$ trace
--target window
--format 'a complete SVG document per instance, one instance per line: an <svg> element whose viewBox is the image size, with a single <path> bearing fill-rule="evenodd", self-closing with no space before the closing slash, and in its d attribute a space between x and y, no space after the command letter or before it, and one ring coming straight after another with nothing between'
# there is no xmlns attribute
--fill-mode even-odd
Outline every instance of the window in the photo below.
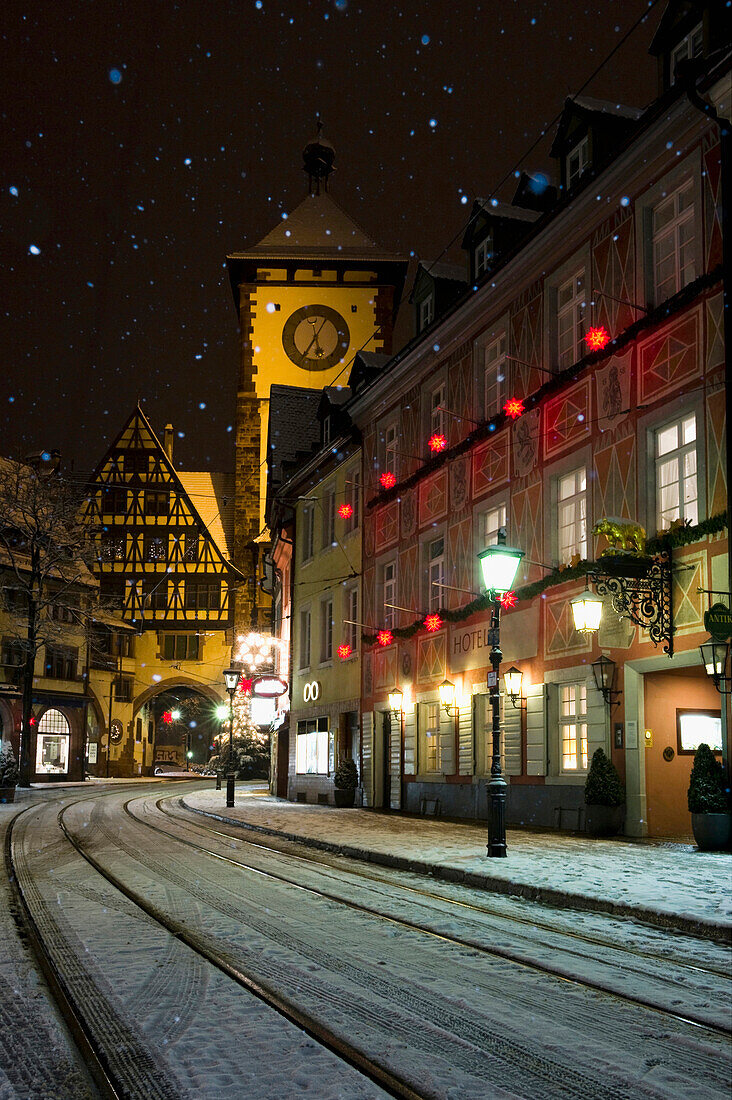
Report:
<svg viewBox="0 0 732 1100"><path fill-rule="evenodd" d="M426 546L426 577L427 581L426 604L430 611L437 611L445 602L445 594L442 586L445 581L445 569L444 536L429 542Z"/></svg>
<svg viewBox="0 0 732 1100"><path fill-rule="evenodd" d="M110 514L123 515L127 513L128 493L127 488L115 487L108 487L103 490L102 499L102 512Z"/></svg>
<svg viewBox="0 0 732 1100"><path fill-rule="evenodd" d="M148 562L164 562L166 559L167 537L156 535L145 535L143 540L144 554L144 560Z"/></svg>
<svg viewBox="0 0 732 1100"><path fill-rule="evenodd" d="M419 304L419 332L423 331L430 326L434 318L434 296L431 294Z"/></svg>
<svg viewBox="0 0 732 1100"><path fill-rule="evenodd" d="M585 305L584 270L581 270L559 285L557 292L557 347L559 367L564 368L572 365L582 357L584 351L583 344L585 329L584 323Z"/></svg>
<svg viewBox="0 0 732 1100"><path fill-rule="evenodd" d="M360 524L360 501L361 473L360 469L356 468L349 472L346 482L345 491L345 502L351 506L352 512L350 516L346 521L345 529L347 533L357 530Z"/></svg>
<svg viewBox="0 0 732 1100"><path fill-rule="evenodd" d="M314 551L314 508L312 504L308 504L302 507L301 518L302 551L301 562L312 560Z"/></svg>
<svg viewBox="0 0 732 1100"><path fill-rule="evenodd" d="M322 602L320 606L320 659L321 663L332 660L333 648L333 602L331 598Z"/></svg>
<svg viewBox="0 0 732 1100"><path fill-rule="evenodd" d="M70 728L68 720L58 709L48 709L42 716L39 723L36 747L36 773L45 773L64 774L68 772L68 762L70 734Z"/></svg>
<svg viewBox="0 0 732 1100"><path fill-rule="evenodd" d="M571 189L588 167L589 161L589 135L585 135L575 147L567 154L566 163L567 189Z"/></svg>
<svg viewBox="0 0 732 1100"><path fill-rule="evenodd" d="M396 626L396 610L391 605L396 603L397 593L397 585L396 562L392 561L382 565L382 577L383 609L381 617L385 628L391 630Z"/></svg>
<svg viewBox="0 0 732 1100"><path fill-rule="evenodd" d="M52 593L49 597L50 601L47 610L49 619L59 622L74 623L80 620L79 612L81 604L79 595L66 590Z"/></svg>
<svg viewBox="0 0 732 1100"><path fill-rule="evenodd" d="M324 492L322 500L322 549L330 548L335 542L335 489L329 489Z"/></svg>
<svg viewBox="0 0 732 1100"><path fill-rule="evenodd" d="M123 533L110 532L102 535L101 540L101 562L108 562L123 561L125 557L126 537Z"/></svg>
<svg viewBox="0 0 732 1100"><path fill-rule="evenodd" d="M309 609L300 611L299 663L300 670L310 666L311 652L311 613Z"/></svg>
<svg viewBox="0 0 732 1100"><path fill-rule="evenodd" d="M152 517L167 516L169 512L169 492L147 490L144 494L144 515Z"/></svg>
<svg viewBox="0 0 732 1100"><path fill-rule="evenodd" d="M119 633L111 633L108 637L108 652L114 656L129 657L133 657L135 648L134 641L134 635Z"/></svg>
<svg viewBox="0 0 732 1100"><path fill-rule="evenodd" d="M345 642L350 646L353 653L357 652L359 648L360 627L357 624L359 620L359 609L358 588L355 587L345 590L344 609L344 619L351 621L345 624Z"/></svg>
<svg viewBox="0 0 732 1100"><path fill-rule="evenodd" d="M23 644L20 640L4 637L2 641L0 653L0 664L7 668L17 668L23 666L25 662L25 653Z"/></svg>
<svg viewBox="0 0 732 1100"><path fill-rule="evenodd" d="M391 471L398 478L398 472L399 460L397 439L398 437L398 431L396 423L391 423L384 428L383 439L383 451L382 460L380 464L382 471Z"/></svg>
<svg viewBox="0 0 732 1100"><path fill-rule="evenodd" d="M73 647L47 645L45 653L45 676L52 679L75 680L77 672L78 654L78 649Z"/></svg>
<svg viewBox="0 0 732 1100"><path fill-rule="evenodd" d="M323 444L327 444L331 441L332 435L332 418L331 414L327 414L323 419L322 424L322 440Z"/></svg>
<svg viewBox="0 0 732 1100"><path fill-rule="evenodd" d="M166 611L168 606L168 582L166 578L158 580L149 581L145 583L144 593L143 614L147 611L160 612Z"/></svg>
<svg viewBox="0 0 732 1100"><path fill-rule="evenodd" d="M446 434L445 426L446 418L443 410L446 402L445 391L446 389L444 381L430 393L430 415L429 430L430 434Z"/></svg>
<svg viewBox="0 0 732 1100"><path fill-rule="evenodd" d="M584 466L558 478L558 527L559 531L558 548L559 560L567 565L573 556L578 555L585 560L587 556L587 513L586 472Z"/></svg>
<svg viewBox="0 0 732 1100"><path fill-rule="evenodd" d="M559 716L561 748L562 772L586 771L588 766L587 729L587 694L586 683L576 683L562 684L560 688L560 712Z"/></svg>
<svg viewBox="0 0 732 1100"><path fill-rule="evenodd" d="M297 721L296 770L297 774L328 774L329 740L328 719L326 715L315 719Z"/></svg>
<svg viewBox="0 0 732 1100"><path fill-rule="evenodd" d="M142 720L138 717L136 721L135 738L135 742L142 743Z"/></svg>
<svg viewBox="0 0 732 1100"><path fill-rule="evenodd" d="M483 348L483 386L484 415L487 420L501 412L507 398L507 341L504 333Z"/></svg>
<svg viewBox="0 0 732 1100"><path fill-rule="evenodd" d="M689 180L673 194L657 204L652 211L653 277L654 303L659 304L675 294L696 277L695 256L693 182Z"/></svg>
<svg viewBox="0 0 732 1100"><path fill-rule="evenodd" d="M487 509L481 516L479 534L480 550L491 545L496 545L498 541L498 533L501 527L506 527L506 504L502 503Z"/></svg>
<svg viewBox="0 0 732 1100"><path fill-rule="evenodd" d="M679 754L693 754L702 742L707 744L714 753L722 753L721 716L721 710L697 709L676 709L677 727L677 750Z"/></svg>
<svg viewBox="0 0 732 1100"><path fill-rule="evenodd" d="M489 235L476 246L474 253L475 275L476 279L486 271L493 253L493 245L492 236Z"/></svg>
<svg viewBox="0 0 732 1100"><path fill-rule="evenodd" d="M124 467L125 474L147 474L149 470L149 457L147 452L143 450L132 450L124 453L123 459Z"/></svg>
<svg viewBox="0 0 732 1100"><path fill-rule="evenodd" d="M694 524L698 523L698 496L696 434L696 418L693 413L682 419L657 430L655 434L656 506L657 530L662 530L676 519L684 519Z"/></svg>
<svg viewBox="0 0 732 1100"><path fill-rule="evenodd" d="M187 610L218 610L220 606L220 582L205 582L185 581L185 605Z"/></svg>
<svg viewBox="0 0 732 1100"><path fill-rule="evenodd" d="M200 640L198 633L172 634L162 633L157 636L161 657L165 660L199 660Z"/></svg>
<svg viewBox="0 0 732 1100"><path fill-rule="evenodd" d="M681 62L698 57L703 53L703 25L701 21L671 50L669 71L670 83L676 83L676 68Z"/></svg>
<svg viewBox="0 0 732 1100"><path fill-rule="evenodd" d="M198 531L185 532L184 553L184 557L187 562L197 562L199 555L199 544L200 536Z"/></svg>
<svg viewBox="0 0 732 1100"><path fill-rule="evenodd" d="M131 702L133 698L134 681L133 677L121 676L114 679L114 699L119 702Z"/></svg>
<svg viewBox="0 0 732 1100"><path fill-rule="evenodd" d="M441 772L440 703L429 703L424 706L425 726L425 772Z"/></svg>

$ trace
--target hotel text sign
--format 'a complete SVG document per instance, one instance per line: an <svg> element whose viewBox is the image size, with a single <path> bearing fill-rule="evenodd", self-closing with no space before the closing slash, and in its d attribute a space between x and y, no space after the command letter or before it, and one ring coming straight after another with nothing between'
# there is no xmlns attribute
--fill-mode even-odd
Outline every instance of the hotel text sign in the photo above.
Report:
<svg viewBox="0 0 732 1100"><path fill-rule="evenodd" d="M484 668L490 664L490 654L494 641L494 635L488 622L474 626L455 625L450 632L447 660L449 670L457 672ZM504 661L536 657L538 642L538 608L529 608L521 611L514 611L502 618L500 630L500 645Z"/></svg>

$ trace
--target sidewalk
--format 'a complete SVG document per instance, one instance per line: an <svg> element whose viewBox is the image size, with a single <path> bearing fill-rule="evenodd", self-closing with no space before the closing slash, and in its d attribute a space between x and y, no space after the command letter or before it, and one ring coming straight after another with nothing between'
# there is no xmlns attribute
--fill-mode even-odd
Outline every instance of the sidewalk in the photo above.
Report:
<svg viewBox="0 0 732 1100"><path fill-rule="evenodd" d="M732 939L732 854L700 852L691 844L623 839L601 839L556 833L509 829L507 859L490 859L486 856L487 826L354 809L345 810L283 801L252 789L237 789L235 808L226 809L226 792L212 789L184 792L184 806L232 823L371 862L497 892L521 896L554 905L610 912L688 933L727 940Z"/></svg>

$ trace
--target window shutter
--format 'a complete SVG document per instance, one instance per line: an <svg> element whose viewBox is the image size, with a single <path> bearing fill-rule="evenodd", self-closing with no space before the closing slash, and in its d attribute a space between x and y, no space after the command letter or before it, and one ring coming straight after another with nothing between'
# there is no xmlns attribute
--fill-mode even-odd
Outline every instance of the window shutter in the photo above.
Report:
<svg viewBox="0 0 732 1100"><path fill-rule="evenodd" d="M390 786L390 809L401 809L401 722L392 718L389 741L390 752L389 769L391 781Z"/></svg>
<svg viewBox="0 0 732 1100"><path fill-rule="evenodd" d="M458 733L458 768L459 774L468 776L474 774L475 765L474 742L473 738L475 697L471 696L467 705L460 709Z"/></svg>
<svg viewBox="0 0 732 1100"><path fill-rule="evenodd" d="M455 752L455 718L446 714L442 706L440 706L440 728L441 750L441 771L443 775L452 775L456 773Z"/></svg>
<svg viewBox="0 0 732 1100"><path fill-rule="evenodd" d="M546 707L546 692L543 684L537 684L526 687L527 709L527 775L543 776L547 774L547 730Z"/></svg>
<svg viewBox="0 0 732 1100"><path fill-rule="evenodd" d="M404 773L410 775L416 774L417 768L416 720L416 707L412 711L404 713Z"/></svg>
<svg viewBox="0 0 732 1100"><path fill-rule="evenodd" d="M368 807L373 805L373 739L374 719L373 712L363 712L362 717L362 770L361 781L363 789L363 806Z"/></svg>
<svg viewBox="0 0 732 1100"><path fill-rule="evenodd" d="M503 749L503 766L506 776L520 775L522 771L522 748L521 709L514 707L506 694L502 694L501 699L502 711Z"/></svg>
<svg viewBox="0 0 732 1100"><path fill-rule="evenodd" d="M587 681L587 688L588 764L588 768L596 748L602 748L605 752L609 752L609 736L607 708L602 695L592 681Z"/></svg>

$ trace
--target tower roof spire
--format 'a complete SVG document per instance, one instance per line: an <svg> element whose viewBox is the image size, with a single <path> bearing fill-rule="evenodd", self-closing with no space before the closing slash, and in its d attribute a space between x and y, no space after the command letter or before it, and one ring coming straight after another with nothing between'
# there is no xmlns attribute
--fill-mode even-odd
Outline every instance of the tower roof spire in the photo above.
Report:
<svg viewBox="0 0 732 1100"><path fill-rule="evenodd" d="M305 147L303 151L304 170L308 176L310 194L320 194L321 190L328 192L328 178L334 170L335 150L332 144L322 136L323 125L319 115L316 118L316 135Z"/></svg>

